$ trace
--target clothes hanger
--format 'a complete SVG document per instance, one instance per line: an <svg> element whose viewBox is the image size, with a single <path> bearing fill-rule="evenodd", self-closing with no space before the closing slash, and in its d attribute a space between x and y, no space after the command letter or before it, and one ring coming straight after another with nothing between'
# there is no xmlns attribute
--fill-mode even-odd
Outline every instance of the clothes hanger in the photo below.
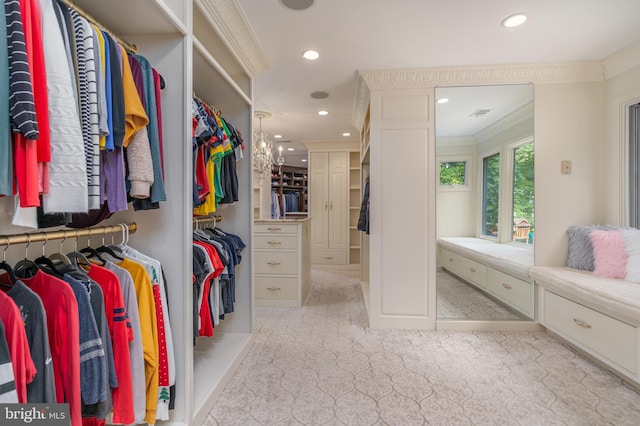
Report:
<svg viewBox="0 0 640 426"><path fill-rule="evenodd" d="M66 231L64 231L64 235L62 240L60 244L59 251L50 255L49 258L54 264L59 265L71 265L72 261L62 252L63 244L68 239Z"/></svg>
<svg viewBox="0 0 640 426"><path fill-rule="evenodd" d="M100 266L104 266L106 265L106 261L100 254L97 250L92 247L91 246L91 238L89 235L88 243L87 247L84 248L80 250L80 253L86 254L88 258L97 259L98 263L99 261Z"/></svg>
<svg viewBox="0 0 640 426"><path fill-rule="evenodd" d="M14 272L16 277L23 278L31 278L35 276L39 270L38 266L32 261L28 259L28 249L30 245L31 241L31 235L26 233L28 241L25 247L25 258L16 263L14 267Z"/></svg>
<svg viewBox="0 0 640 426"><path fill-rule="evenodd" d="M58 278L62 278L64 275L57 267L52 260L45 256L45 247L48 241L48 235L49 234L45 233L45 241L42 246L42 255L33 261L37 266L45 272L58 277Z"/></svg>
<svg viewBox="0 0 640 426"><path fill-rule="evenodd" d="M81 264L87 266L91 266L91 263L83 253L77 251L77 247L79 235L79 231L76 231L76 236L74 250L73 252L67 253L67 257L71 260L72 264L77 267Z"/></svg>
<svg viewBox="0 0 640 426"><path fill-rule="evenodd" d="M115 244L114 239L114 235L112 232L111 239L111 245L109 246L108 247L118 253L122 254L123 252L122 248L118 245ZM117 225L120 226L122 230L122 239L124 242L124 225L121 223Z"/></svg>
<svg viewBox="0 0 640 426"><path fill-rule="evenodd" d="M10 243L9 237L5 237L6 241L5 249L3 251L3 259L0 263L0 269L6 271L10 281L10 284L0 283L0 286L7 288L11 288L17 281L13 268L6 262L6 252L9 247Z"/></svg>
<svg viewBox="0 0 640 426"><path fill-rule="evenodd" d="M115 253L115 251L110 247L105 245L106 227L102 239L102 246L99 247L94 250L99 253L105 253L116 259L120 260L124 260L125 259L121 256ZM119 252L122 253L122 251Z"/></svg>

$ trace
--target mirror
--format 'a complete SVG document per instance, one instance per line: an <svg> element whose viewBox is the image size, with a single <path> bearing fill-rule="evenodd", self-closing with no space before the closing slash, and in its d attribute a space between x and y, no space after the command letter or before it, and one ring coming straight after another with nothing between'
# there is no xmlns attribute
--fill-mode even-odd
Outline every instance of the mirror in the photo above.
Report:
<svg viewBox="0 0 640 426"><path fill-rule="evenodd" d="M435 110L436 158L439 172L436 197L437 211L438 262L437 283L437 320L506 321L532 320L535 312L533 286L527 284L529 267L533 265L533 245L535 238L534 147L533 84L465 87L438 87L435 92L436 106Z"/></svg>

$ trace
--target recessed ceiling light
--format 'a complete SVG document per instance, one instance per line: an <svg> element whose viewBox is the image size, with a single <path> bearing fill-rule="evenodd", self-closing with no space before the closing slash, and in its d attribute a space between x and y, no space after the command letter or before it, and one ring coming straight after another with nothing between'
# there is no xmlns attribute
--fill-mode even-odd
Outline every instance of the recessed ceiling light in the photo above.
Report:
<svg viewBox="0 0 640 426"><path fill-rule="evenodd" d="M307 159L303 159L300 161L304 162L307 162Z"/></svg>
<svg viewBox="0 0 640 426"><path fill-rule="evenodd" d="M527 20L527 16L523 13L518 13L509 16L502 21L501 24L503 27L510 28L518 26L522 24Z"/></svg>
<svg viewBox="0 0 640 426"><path fill-rule="evenodd" d="M342 136L346 137L351 136L351 133L347 132L343 132L345 133L342 133Z"/></svg>
<svg viewBox="0 0 640 426"><path fill-rule="evenodd" d="M324 116L328 115L328 111L322 110L318 112L319 115Z"/></svg>
<svg viewBox="0 0 640 426"><path fill-rule="evenodd" d="M294 148L289 148L286 150L290 151L294 151Z"/></svg>
<svg viewBox="0 0 640 426"><path fill-rule="evenodd" d="M448 102L450 100L447 98L441 98L437 100L438 105L439 104L443 104Z"/></svg>
<svg viewBox="0 0 640 426"><path fill-rule="evenodd" d="M276 139L282 138L282 135L278 134L274 135L274 138L278 138Z"/></svg>
<svg viewBox="0 0 640 426"><path fill-rule="evenodd" d="M307 50L302 53L302 55L303 57L308 60L315 60L319 58L319 54L317 51L313 50Z"/></svg>

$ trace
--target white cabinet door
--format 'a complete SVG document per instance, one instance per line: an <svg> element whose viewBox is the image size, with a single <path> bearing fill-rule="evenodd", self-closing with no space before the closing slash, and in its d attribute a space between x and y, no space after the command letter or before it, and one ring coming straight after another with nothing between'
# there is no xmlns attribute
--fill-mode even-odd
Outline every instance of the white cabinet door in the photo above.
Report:
<svg viewBox="0 0 640 426"><path fill-rule="evenodd" d="M328 178L329 172L329 154L325 152L311 152L309 158L309 169L308 173L309 177L309 211L311 219L311 249L326 249L329 247L328 234L328 222L329 182Z"/></svg>
<svg viewBox="0 0 640 426"><path fill-rule="evenodd" d="M348 244L348 195L347 191L348 187L348 152L330 152L329 157L329 199L328 248L337 249L346 249Z"/></svg>

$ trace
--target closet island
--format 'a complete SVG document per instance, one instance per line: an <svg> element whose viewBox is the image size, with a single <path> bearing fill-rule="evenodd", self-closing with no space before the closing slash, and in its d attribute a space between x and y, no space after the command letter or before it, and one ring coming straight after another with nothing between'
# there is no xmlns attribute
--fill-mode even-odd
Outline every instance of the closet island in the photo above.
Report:
<svg viewBox="0 0 640 426"><path fill-rule="evenodd" d="M310 285L310 242L309 238L310 218L274 220L270 219L254 220L254 269L255 303L259 306L301 306L304 302Z"/></svg>

